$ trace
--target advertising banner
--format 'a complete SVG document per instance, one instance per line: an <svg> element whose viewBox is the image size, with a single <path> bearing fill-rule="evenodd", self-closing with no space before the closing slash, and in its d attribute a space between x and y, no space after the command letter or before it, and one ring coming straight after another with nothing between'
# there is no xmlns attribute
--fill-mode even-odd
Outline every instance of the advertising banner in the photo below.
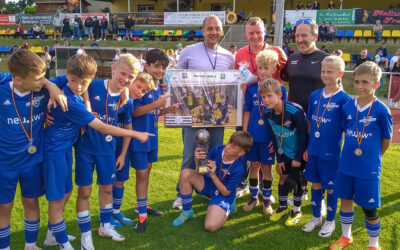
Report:
<svg viewBox="0 0 400 250"><path fill-rule="evenodd" d="M355 23L358 24L375 24L377 20L380 20L382 25L390 25L388 24L395 25L400 25L400 9L396 9L376 10L356 9L355 12Z"/></svg>
<svg viewBox="0 0 400 250"><path fill-rule="evenodd" d="M160 12L134 12L130 13L114 13L110 14L110 18L111 17L115 14L119 17L117 17L119 25L124 25L127 18L129 14L131 15L133 20L135 21L135 25L163 25L164 23L164 13Z"/></svg>
<svg viewBox="0 0 400 250"><path fill-rule="evenodd" d="M294 24L299 20L302 19L310 19L316 21L317 17L317 10L286 10L285 13L285 23L291 22L289 23Z"/></svg>
<svg viewBox="0 0 400 250"><path fill-rule="evenodd" d="M335 25L354 25L355 23L355 11L352 9L347 9L345 10L318 10L317 13L317 23L320 24L323 20L327 25L330 21L331 22Z"/></svg>
<svg viewBox="0 0 400 250"><path fill-rule="evenodd" d="M215 15L221 19L223 25L225 25L225 11L210 11L206 12L200 11L193 11L191 12L164 12L164 24L167 25L202 25L205 18L206 17L210 15Z"/></svg>
<svg viewBox="0 0 400 250"><path fill-rule="evenodd" d="M3 14L5 15L0 15L0 25L5 25L16 24L16 15L14 14Z"/></svg>
<svg viewBox="0 0 400 250"><path fill-rule="evenodd" d="M17 20L16 21L17 23L26 24L53 24L54 14L18 14L16 17Z"/></svg>
<svg viewBox="0 0 400 250"><path fill-rule="evenodd" d="M242 122L242 94L240 88L240 84L242 81L240 71L236 70L214 70L210 71L200 70L175 70L169 69L166 74L165 81L167 85L167 92L172 94L166 106L177 103L181 103L180 108L175 114L169 114L165 116L165 127L226 127L241 126Z"/></svg>

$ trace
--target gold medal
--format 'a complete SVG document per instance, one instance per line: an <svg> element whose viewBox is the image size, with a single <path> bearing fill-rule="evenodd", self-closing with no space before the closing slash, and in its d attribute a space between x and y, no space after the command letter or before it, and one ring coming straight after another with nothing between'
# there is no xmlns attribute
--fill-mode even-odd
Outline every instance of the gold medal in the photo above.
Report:
<svg viewBox="0 0 400 250"><path fill-rule="evenodd" d="M215 192L215 196L218 196L219 195L219 191L217 189Z"/></svg>
<svg viewBox="0 0 400 250"><path fill-rule="evenodd" d="M37 149L36 146L32 145L31 144L28 148L28 153L32 154L36 153Z"/></svg>
<svg viewBox="0 0 400 250"><path fill-rule="evenodd" d="M315 135L316 138L319 138L320 136L320 132L318 131L316 131L314 135Z"/></svg>
<svg viewBox="0 0 400 250"><path fill-rule="evenodd" d="M154 122L154 128L157 128L157 122Z"/></svg>
<svg viewBox="0 0 400 250"><path fill-rule="evenodd" d="M106 124L112 125L112 122L109 123L109 115L110 117L108 110L108 103L109 89L109 85L107 81L107 85L106 104L106 108L105 106L106 112ZM115 117L119 116L118 115L119 110L121 103L121 97L119 97L119 98L116 111L115 113ZM106 141L109 142L112 140L112 136L111 135L107 135L106 137Z"/></svg>
<svg viewBox="0 0 400 250"><path fill-rule="evenodd" d="M264 122L261 118L259 121L258 119L258 123L260 126L264 125Z"/></svg>
<svg viewBox="0 0 400 250"><path fill-rule="evenodd" d="M260 96L258 92L257 93L257 98L258 102L257 103L259 112L260 118L258 121L258 123L260 126L264 125L264 120L262 119L265 107L264 104L261 110L260 104L262 100L260 100Z"/></svg>
<svg viewBox="0 0 400 250"><path fill-rule="evenodd" d="M354 154L357 156L361 156L363 152L362 151L360 148L356 148L354 151Z"/></svg>
<svg viewBox="0 0 400 250"><path fill-rule="evenodd" d="M283 154L283 149L281 148L278 149L278 154L281 155Z"/></svg>
<svg viewBox="0 0 400 250"><path fill-rule="evenodd" d="M282 115L281 122L281 128L279 140L278 142L278 135L273 126L270 121L270 123L271 127L276 138L276 139L278 146L278 154L281 155L283 154L282 143L283 145L283 134L284 120L285 104L282 100L282 112L281 117ZM271 120L272 118L272 111L271 113Z"/></svg>
<svg viewBox="0 0 400 250"><path fill-rule="evenodd" d="M105 138L106 142L111 142L113 138L111 135L107 135Z"/></svg>
<svg viewBox="0 0 400 250"><path fill-rule="evenodd" d="M318 130L320 126L323 119L323 117L332 98L334 94L332 93L327 103L326 104L324 109L320 117L318 117L319 115L320 105L323 94L325 90L325 88L321 93L318 104L317 111L317 119L316 117L317 123L317 130L314 135L317 138L321 137L320 136L320 132Z"/></svg>

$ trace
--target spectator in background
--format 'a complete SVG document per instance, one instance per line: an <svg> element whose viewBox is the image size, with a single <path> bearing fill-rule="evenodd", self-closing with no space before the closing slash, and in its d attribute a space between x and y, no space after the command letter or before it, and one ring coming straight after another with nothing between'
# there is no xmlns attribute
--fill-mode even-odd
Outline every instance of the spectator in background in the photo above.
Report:
<svg viewBox="0 0 400 250"><path fill-rule="evenodd" d="M235 58L237 50L237 46L235 44L231 44L230 47L230 51L234 58Z"/></svg>
<svg viewBox="0 0 400 250"><path fill-rule="evenodd" d="M182 43L178 43L177 46L177 51L176 53L179 57L182 52L183 51L183 47Z"/></svg>
<svg viewBox="0 0 400 250"><path fill-rule="evenodd" d="M310 1L308 1L306 5L306 9L308 10L312 10L313 5L312 5Z"/></svg>
<svg viewBox="0 0 400 250"><path fill-rule="evenodd" d="M93 36L94 40L100 39L101 35L100 34L100 22L97 17L98 16L94 16L93 30L94 38Z"/></svg>
<svg viewBox="0 0 400 250"><path fill-rule="evenodd" d="M71 45L69 41L70 40L66 40L64 43L64 46L71 46Z"/></svg>
<svg viewBox="0 0 400 250"><path fill-rule="evenodd" d="M390 106L395 106L393 107L399 108L400 106L400 57L398 57L396 63L394 64L392 69L391 72L395 73L397 73L392 76L392 81L390 91L390 97L389 102Z"/></svg>
<svg viewBox="0 0 400 250"><path fill-rule="evenodd" d="M40 29L39 34L40 38L44 38L42 39L46 38L44 36L46 32L46 30L45 26L41 23L39 26Z"/></svg>
<svg viewBox="0 0 400 250"><path fill-rule="evenodd" d="M371 61L373 60L369 57L367 55L368 52L367 49L362 49L360 53L360 55L356 60L354 65L354 69L355 68L363 63L367 61Z"/></svg>
<svg viewBox="0 0 400 250"><path fill-rule="evenodd" d="M335 25L334 26L332 22L329 22L329 24L327 28L328 33L327 35L327 39L328 43L333 43L333 39L335 38L337 29Z"/></svg>
<svg viewBox="0 0 400 250"><path fill-rule="evenodd" d="M122 55L127 54L128 54L128 52L126 48L123 48L121 51L121 53Z"/></svg>
<svg viewBox="0 0 400 250"><path fill-rule="evenodd" d="M118 21L117 14L114 14L112 20L111 19L112 33L112 38L113 40L117 40L118 30Z"/></svg>
<svg viewBox="0 0 400 250"><path fill-rule="evenodd" d="M293 26L289 21L285 26L283 31L284 35L284 41L286 42L290 42L291 37L292 39L293 31Z"/></svg>
<svg viewBox="0 0 400 250"><path fill-rule="evenodd" d="M126 20L125 19L126 35L126 40L129 40L130 38L133 34L132 35L132 31L134 28L134 24L135 24L134 20L133 20L131 15L129 14Z"/></svg>
<svg viewBox="0 0 400 250"><path fill-rule="evenodd" d="M237 19L238 17L237 22L240 23L238 22L243 21L244 23L245 19L245 13L242 9L237 15Z"/></svg>
<svg viewBox="0 0 400 250"><path fill-rule="evenodd" d="M54 36L54 40L57 40L57 36L58 34L61 40L62 38L62 21L60 15L57 13L54 18L53 21Z"/></svg>
<svg viewBox="0 0 400 250"><path fill-rule="evenodd" d="M328 4L328 9L335 9L335 4L333 0L330 0Z"/></svg>
<svg viewBox="0 0 400 250"><path fill-rule="evenodd" d="M169 63L168 67L172 68L174 69L177 63L177 59L173 49L169 49L168 52L168 57Z"/></svg>
<svg viewBox="0 0 400 250"><path fill-rule="evenodd" d="M389 65L391 72L393 68L395 63L397 62L400 57L400 49L397 49L395 56L394 55L390 61L390 63Z"/></svg>
<svg viewBox="0 0 400 250"><path fill-rule="evenodd" d="M302 10L304 8L304 4L301 2L299 2L296 7L296 10Z"/></svg>
<svg viewBox="0 0 400 250"><path fill-rule="evenodd" d="M285 53L287 56L288 58L293 52L293 50L289 47L289 43L286 41L284 46L282 48Z"/></svg>
<svg viewBox="0 0 400 250"><path fill-rule="evenodd" d="M23 37L24 33L24 30L21 24L18 24L18 25L14 34L14 38Z"/></svg>
<svg viewBox="0 0 400 250"><path fill-rule="evenodd" d="M41 29L40 28L37 24L33 24L32 30L34 37L39 38L40 33Z"/></svg>
<svg viewBox="0 0 400 250"><path fill-rule="evenodd" d="M321 49L321 50L328 54L329 54L329 51L324 44L323 46L322 44Z"/></svg>
<svg viewBox="0 0 400 250"><path fill-rule="evenodd" d="M319 10L320 8L320 3L316 0L315 0L313 6L313 10Z"/></svg>
<svg viewBox="0 0 400 250"><path fill-rule="evenodd" d="M83 44L81 44L79 49L77 50L77 54L85 54L86 52L85 53L86 46Z"/></svg>
<svg viewBox="0 0 400 250"><path fill-rule="evenodd" d="M326 26L324 21L322 21L321 24L318 29L318 42L325 42L326 38L326 37L328 30Z"/></svg>
<svg viewBox="0 0 400 250"><path fill-rule="evenodd" d="M105 42L107 34L108 30L108 18L107 20L106 16L103 16L101 20L101 36L100 41L102 38Z"/></svg>
<svg viewBox="0 0 400 250"><path fill-rule="evenodd" d="M137 55L138 61L139 59L140 67L140 72L143 72L145 64L146 64L146 62L143 58L143 53L141 52L140 51Z"/></svg>
<svg viewBox="0 0 400 250"><path fill-rule="evenodd" d="M115 55L113 59L113 62L119 61L118 60L121 56L121 52L119 48L118 47L115 51Z"/></svg>
<svg viewBox="0 0 400 250"><path fill-rule="evenodd" d="M21 47L20 49L28 49L29 51L29 47L28 43L24 42Z"/></svg>
<svg viewBox="0 0 400 250"><path fill-rule="evenodd" d="M383 63L386 71L390 71L389 66L388 54L386 46L387 46L386 42L383 42L380 47L376 50L376 54L378 54L378 51L381 51L380 56L380 60L378 64L381 63Z"/></svg>
<svg viewBox="0 0 400 250"><path fill-rule="evenodd" d="M64 16L63 23L62 36L65 37L70 38L71 36L70 22L68 17L66 16Z"/></svg>
<svg viewBox="0 0 400 250"><path fill-rule="evenodd" d="M45 62L46 66L46 71L45 78L48 79L50 78L50 71L51 67L50 65L51 61L51 57L49 53L49 46L44 46L43 49L43 55L41 57L44 62Z"/></svg>
<svg viewBox="0 0 400 250"><path fill-rule="evenodd" d="M75 15L72 23L73 27L73 40L82 40L80 34L81 34L80 31L79 27L80 19L78 16L79 15Z"/></svg>
<svg viewBox="0 0 400 250"><path fill-rule="evenodd" d="M376 24L373 25L373 31L376 37L375 40L376 44L377 43L381 40L381 36L383 28L381 24L381 22L382 21L378 20L377 19Z"/></svg>
<svg viewBox="0 0 400 250"><path fill-rule="evenodd" d="M94 23L94 19L90 16L88 16L85 21L86 33L88 34L88 38L89 42L90 40L94 40L93 29Z"/></svg>
<svg viewBox="0 0 400 250"><path fill-rule="evenodd" d="M341 57L343 55L343 51L339 49L335 50L333 50L332 52L332 56L333 55Z"/></svg>

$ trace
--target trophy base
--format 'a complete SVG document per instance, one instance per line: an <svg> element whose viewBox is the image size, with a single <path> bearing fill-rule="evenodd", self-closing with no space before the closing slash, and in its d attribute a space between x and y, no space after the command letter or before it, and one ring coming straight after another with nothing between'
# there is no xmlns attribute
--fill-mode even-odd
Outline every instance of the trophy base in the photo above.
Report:
<svg viewBox="0 0 400 250"><path fill-rule="evenodd" d="M206 166L197 166L196 171L202 174L205 173L209 172L208 171L207 169L209 168Z"/></svg>

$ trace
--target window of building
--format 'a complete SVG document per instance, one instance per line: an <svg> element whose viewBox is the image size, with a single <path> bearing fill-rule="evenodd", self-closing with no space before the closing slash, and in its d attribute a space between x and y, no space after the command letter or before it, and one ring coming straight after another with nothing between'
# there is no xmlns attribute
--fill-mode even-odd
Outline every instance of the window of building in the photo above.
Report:
<svg viewBox="0 0 400 250"><path fill-rule="evenodd" d="M138 12L154 12L154 7L155 9L154 5L138 5Z"/></svg>

